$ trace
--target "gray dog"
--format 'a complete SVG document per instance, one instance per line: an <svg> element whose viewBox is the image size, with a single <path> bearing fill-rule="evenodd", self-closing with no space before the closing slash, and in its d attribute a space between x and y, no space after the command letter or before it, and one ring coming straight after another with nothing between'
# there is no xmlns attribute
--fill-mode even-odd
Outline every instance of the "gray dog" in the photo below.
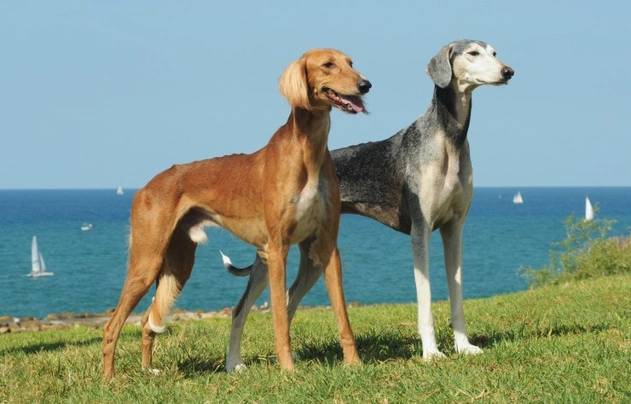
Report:
<svg viewBox="0 0 631 404"><path fill-rule="evenodd" d="M451 318L456 352L466 354L480 354L482 350L469 342L464 317L462 279L463 227L472 197L473 189L472 169L467 134L470 120L472 91L479 86L508 84L515 71L496 58L496 53L490 45L480 41L460 40L446 45L428 63L427 72L435 84L434 94L427 112L409 126L388 139L335 150L331 153L335 164L339 182L343 213L358 214L372 218L393 229L411 235L418 306L418 331L422 340L423 358L427 360L445 356L438 349L435 337L429 274L429 241L432 231L439 228L443 243L451 310ZM251 307L267 285L267 267L258 259L248 268L235 268L227 257L223 255L226 268L235 275L250 275L246 291L234 310L229 350L225 368L230 371L245 368L240 356L240 343L246 319ZM288 310L290 322L301 300L323 272L308 259L307 244L300 244L301 258L298 276L288 292Z"/></svg>

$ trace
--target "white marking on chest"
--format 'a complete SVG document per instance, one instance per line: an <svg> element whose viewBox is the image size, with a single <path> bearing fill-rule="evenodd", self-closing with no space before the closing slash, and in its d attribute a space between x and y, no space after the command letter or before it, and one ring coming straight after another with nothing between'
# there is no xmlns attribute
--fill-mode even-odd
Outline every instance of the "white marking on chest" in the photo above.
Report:
<svg viewBox="0 0 631 404"><path fill-rule="evenodd" d="M461 161L462 154L455 150L451 145L447 145L446 140L440 138L436 140L441 146L436 149L444 151L436 156L435 160L422 168L420 196L421 206L426 222L432 226L437 223L443 223L462 217L467 211L472 195L472 178L470 162L467 158Z"/></svg>
<svg viewBox="0 0 631 404"><path fill-rule="evenodd" d="M300 242L306 238L314 232L319 224L322 220L325 212L325 202L323 193L317 185L304 187L300 194L294 196L292 200L296 205L296 209L295 218L297 222L296 228L291 237L292 243Z"/></svg>

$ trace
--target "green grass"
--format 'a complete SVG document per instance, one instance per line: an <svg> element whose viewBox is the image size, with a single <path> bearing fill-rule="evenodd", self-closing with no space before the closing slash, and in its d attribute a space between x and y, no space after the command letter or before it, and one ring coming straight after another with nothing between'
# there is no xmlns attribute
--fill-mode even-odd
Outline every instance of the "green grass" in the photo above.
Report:
<svg viewBox="0 0 631 404"><path fill-rule="evenodd" d="M207 402L334 402L341 403L458 402L631 402L631 335L631 274L608 277L539 288L522 293L465 301L469 335L486 351L483 355L471 357L454 355L448 304L443 301L434 305L439 346L448 359L427 363L422 360L422 347L416 331L416 308L414 304L352 307L349 311L363 365L351 368L344 367L332 312L324 309L300 310L292 327L293 348L300 359L295 373L280 372L274 356L270 313L253 313L246 327L243 350L248 370L241 374L228 374L223 371L230 321L222 318L173 323L168 334L156 338L154 365L165 372L159 376L150 375L140 370L140 329L130 324L124 328L117 350L117 376L110 384L101 380L101 330L78 325L66 330L0 335L0 402L71 402L75 403L168 402L200 403Z"/></svg>

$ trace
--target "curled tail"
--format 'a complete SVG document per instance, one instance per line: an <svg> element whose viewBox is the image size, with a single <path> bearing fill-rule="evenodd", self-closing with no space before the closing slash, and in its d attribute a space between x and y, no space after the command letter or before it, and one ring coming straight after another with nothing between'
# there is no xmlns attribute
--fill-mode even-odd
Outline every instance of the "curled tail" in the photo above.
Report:
<svg viewBox="0 0 631 404"><path fill-rule="evenodd" d="M250 275L253 264L247 267L241 268L240 268L233 266L231 261L229 257L224 254L220 250L220 253L222 257L223 263L228 272L234 276L248 276Z"/></svg>

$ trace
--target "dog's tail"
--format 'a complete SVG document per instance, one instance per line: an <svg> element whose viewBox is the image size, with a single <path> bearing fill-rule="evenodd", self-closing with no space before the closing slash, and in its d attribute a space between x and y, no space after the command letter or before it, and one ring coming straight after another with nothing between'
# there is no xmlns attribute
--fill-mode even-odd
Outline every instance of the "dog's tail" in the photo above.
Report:
<svg viewBox="0 0 631 404"><path fill-rule="evenodd" d="M228 272L234 276L248 276L250 275L253 264L247 267L240 268L233 266L231 261L229 257L220 251L222 257L223 263Z"/></svg>
<svg viewBox="0 0 631 404"><path fill-rule="evenodd" d="M163 333L166 331L166 327L162 323L164 318L169 311L172 305L178 296L182 288L173 274L169 272L162 275L157 287L155 296L149 309L148 324L152 331L156 333Z"/></svg>

